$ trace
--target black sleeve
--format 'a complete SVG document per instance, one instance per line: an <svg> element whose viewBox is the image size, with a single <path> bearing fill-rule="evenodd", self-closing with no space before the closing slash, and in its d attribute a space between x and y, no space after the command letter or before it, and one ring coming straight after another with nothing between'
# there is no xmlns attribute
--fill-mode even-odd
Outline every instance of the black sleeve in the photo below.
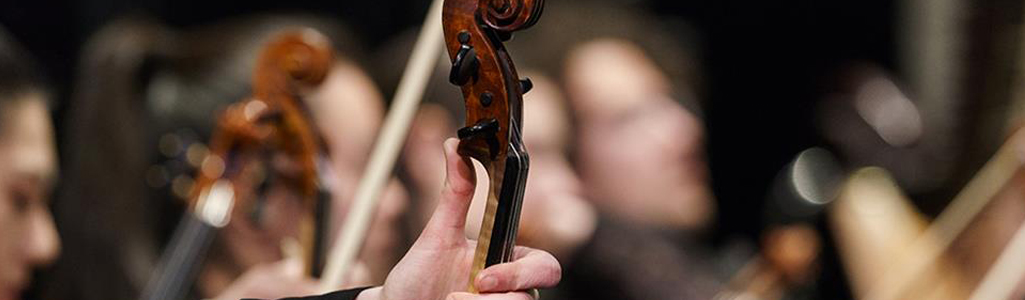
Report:
<svg viewBox="0 0 1025 300"><path fill-rule="evenodd" d="M315 296L297 297L283 298L278 300L355 300L360 293L365 290L372 287L360 287L362 288L357 288L333 292L331 293ZM250 300L248 299L242 299L245 300Z"/></svg>
<svg viewBox="0 0 1025 300"><path fill-rule="evenodd" d="M563 279L559 286L575 299L665 300L672 299L712 299L715 295L717 283L713 274L705 265L708 259L702 255L657 232L602 217L591 239L575 253L574 258L565 264L563 270Z"/></svg>

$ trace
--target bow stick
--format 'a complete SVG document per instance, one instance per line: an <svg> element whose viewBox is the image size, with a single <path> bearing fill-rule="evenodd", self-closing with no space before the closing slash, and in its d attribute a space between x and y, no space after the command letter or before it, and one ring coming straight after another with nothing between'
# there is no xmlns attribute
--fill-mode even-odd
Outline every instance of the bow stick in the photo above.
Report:
<svg viewBox="0 0 1025 300"><path fill-rule="evenodd" d="M443 47L441 20L441 8L443 0L434 0L423 24L414 48L377 139L365 170L357 188L351 208L343 222L342 228L328 254L327 263L320 281L320 289L325 292L330 291L343 282L345 273L350 270L365 240L368 231L379 204L379 198L391 175L397 158L419 105L425 88Z"/></svg>

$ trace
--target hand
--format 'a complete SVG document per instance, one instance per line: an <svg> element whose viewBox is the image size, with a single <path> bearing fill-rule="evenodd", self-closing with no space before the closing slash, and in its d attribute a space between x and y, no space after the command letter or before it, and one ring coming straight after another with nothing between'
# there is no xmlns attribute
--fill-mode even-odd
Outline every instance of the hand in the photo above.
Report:
<svg viewBox="0 0 1025 300"><path fill-rule="evenodd" d="M214 299L231 300L246 298L273 299L285 297L311 294L316 292L318 287L316 280L303 276L301 259L296 258L289 258L273 263L258 265L250 268L231 284Z"/></svg>
<svg viewBox="0 0 1025 300"><path fill-rule="evenodd" d="M476 244L464 236L465 221L476 183L476 177L469 159L461 157L456 153L458 139L449 139L444 144L446 163L446 183L435 211L419 238L388 276L383 286L362 292L358 299L402 300L473 299L532 299L524 290L551 287L558 283L561 277L561 268L557 260L548 252L518 246L514 251L514 261L492 266L480 272L473 283L481 294L461 293L469 287L469 275Z"/></svg>
<svg viewBox="0 0 1025 300"><path fill-rule="evenodd" d="M226 289L213 298L219 300L231 300L251 298L260 299L276 299L286 297L291 297L316 293L319 289L319 284L316 280L305 275L303 271L303 264L300 256L292 256L277 262L257 265L248 269L240 276L229 284ZM361 261L357 261L353 269L339 288L345 288L372 285L369 267Z"/></svg>

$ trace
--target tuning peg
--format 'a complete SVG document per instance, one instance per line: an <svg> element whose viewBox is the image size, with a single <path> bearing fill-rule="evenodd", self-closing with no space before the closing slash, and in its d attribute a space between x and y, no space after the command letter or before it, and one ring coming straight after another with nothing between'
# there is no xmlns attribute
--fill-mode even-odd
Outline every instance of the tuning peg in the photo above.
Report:
<svg viewBox="0 0 1025 300"><path fill-rule="evenodd" d="M469 45L469 34L464 32L459 34L459 40L462 45L457 53L452 65L450 72L449 80L452 84L461 86L468 82L471 77L475 77L479 68L479 62L475 51L473 47Z"/></svg>
<svg viewBox="0 0 1025 300"><path fill-rule="evenodd" d="M525 79L520 80L520 85L522 93L526 94L527 93L532 90L533 86L533 85L532 81L528 78L523 78Z"/></svg>
<svg viewBox="0 0 1025 300"><path fill-rule="evenodd" d="M491 155L497 154L500 145L498 144L497 135L499 128L498 120L493 119L489 119L487 120L482 120L471 126L461 128L457 131L457 135L460 140L466 140L471 139L484 138L489 148Z"/></svg>

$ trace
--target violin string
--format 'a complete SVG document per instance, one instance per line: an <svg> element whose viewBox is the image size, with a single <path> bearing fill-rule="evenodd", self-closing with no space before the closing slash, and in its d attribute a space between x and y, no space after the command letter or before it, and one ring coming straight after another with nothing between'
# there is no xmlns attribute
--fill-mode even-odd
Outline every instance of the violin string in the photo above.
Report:
<svg viewBox="0 0 1025 300"><path fill-rule="evenodd" d="M159 271L151 280L152 288L146 288L143 299L170 299L183 297L190 282L189 278L199 262L195 260L190 260L202 251L203 245L209 237L213 227L204 223L191 213L186 213L181 222L180 229L171 241L171 246L164 259L162 259Z"/></svg>

